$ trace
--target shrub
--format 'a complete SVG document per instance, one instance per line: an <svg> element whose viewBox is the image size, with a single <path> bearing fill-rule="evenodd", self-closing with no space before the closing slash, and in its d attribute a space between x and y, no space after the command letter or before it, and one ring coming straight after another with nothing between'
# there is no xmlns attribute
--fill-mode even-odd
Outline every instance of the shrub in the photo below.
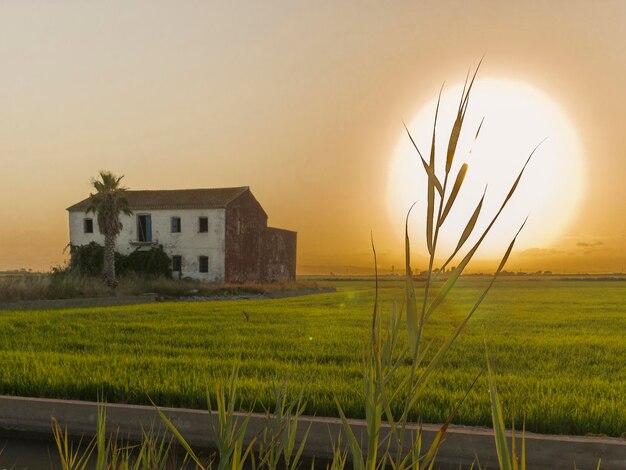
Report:
<svg viewBox="0 0 626 470"><path fill-rule="evenodd" d="M77 271L84 275L90 275L94 276L102 274L103 263L104 247L94 242L92 242L87 245L70 245L70 254L69 271Z"/></svg>
<svg viewBox="0 0 626 470"><path fill-rule="evenodd" d="M171 269L172 263L171 258L164 252L162 246L160 245L149 250L135 251L127 256L120 255L119 262L116 255L116 270L119 266L120 275L130 271L134 272L138 274L153 277L159 277L172 278L172 273Z"/></svg>
<svg viewBox="0 0 626 470"><path fill-rule="evenodd" d="M116 272L121 275L131 272L148 277L162 277L171 278L171 260L164 251L162 245L145 250L137 250L128 255L123 255L119 253L115 252L115 264ZM84 245L74 245L70 246L70 256L69 271L78 272L83 275L94 276L102 275L103 265L104 247L94 242Z"/></svg>

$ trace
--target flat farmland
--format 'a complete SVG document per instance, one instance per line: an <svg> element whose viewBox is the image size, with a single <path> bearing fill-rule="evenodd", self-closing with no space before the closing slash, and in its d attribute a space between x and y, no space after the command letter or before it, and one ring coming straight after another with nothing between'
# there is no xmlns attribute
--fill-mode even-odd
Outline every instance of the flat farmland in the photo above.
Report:
<svg viewBox="0 0 626 470"><path fill-rule="evenodd" d="M0 394L93 400L103 397L109 402L148 404L151 397L158 405L203 408L207 406L206 395L239 364L242 408L261 410L270 403L273 385L304 387L308 414L335 416L334 395L351 417L363 417L362 363L369 334L374 294L373 281L336 281L337 292L282 299L168 303L72 310L0 312ZM414 415L426 422L442 422L485 365L485 340L507 416L515 412L517 424L525 417L527 430L547 433L624 435L626 431L626 282L596 281L568 281L549 278L504 278L498 281L451 351L419 401ZM486 283L486 279L464 277L427 326L427 337L433 341L433 351L458 324ZM454 422L470 425L491 425L486 378L483 374L461 408ZM402 310L403 282L386 280L380 285L380 305L383 317L389 317L395 301Z"/></svg>

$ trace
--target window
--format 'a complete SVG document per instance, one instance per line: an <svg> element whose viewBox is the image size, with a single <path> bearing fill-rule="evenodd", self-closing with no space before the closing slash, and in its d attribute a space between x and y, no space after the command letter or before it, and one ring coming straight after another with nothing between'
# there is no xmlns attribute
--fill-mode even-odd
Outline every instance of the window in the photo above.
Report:
<svg viewBox="0 0 626 470"><path fill-rule="evenodd" d="M208 263L209 261L207 256L200 256L199 259L199 272L202 273L208 273Z"/></svg>
<svg viewBox="0 0 626 470"><path fill-rule="evenodd" d="M93 219L89 218L85 218L84 221L84 233L93 233Z"/></svg>
<svg viewBox="0 0 626 470"><path fill-rule="evenodd" d="M172 258L172 271L175 272L179 272L179 274L182 270L182 256L178 255L173 255Z"/></svg>
<svg viewBox="0 0 626 470"><path fill-rule="evenodd" d="M204 233L208 232L208 217L199 217L199 231L200 233Z"/></svg>
<svg viewBox="0 0 626 470"><path fill-rule="evenodd" d="M148 215L138 215L137 220L137 227L138 225L137 234L137 238L139 242L152 242L152 232L151 215L147 214Z"/></svg>
<svg viewBox="0 0 626 470"><path fill-rule="evenodd" d="M171 220L171 233L180 233L181 231L181 218L179 217L172 217Z"/></svg>

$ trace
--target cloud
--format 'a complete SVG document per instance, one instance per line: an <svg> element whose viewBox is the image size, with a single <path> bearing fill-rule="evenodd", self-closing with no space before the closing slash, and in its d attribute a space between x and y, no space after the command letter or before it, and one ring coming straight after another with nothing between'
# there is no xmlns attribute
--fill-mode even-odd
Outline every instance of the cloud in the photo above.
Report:
<svg viewBox="0 0 626 470"><path fill-rule="evenodd" d="M604 244L602 241L598 241L594 242L578 242L577 241L576 246L586 248L600 246Z"/></svg>
<svg viewBox="0 0 626 470"><path fill-rule="evenodd" d="M530 248L521 252L522 255L533 256L544 256L563 255L568 253L562 250L553 249L535 248Z"/></svg>

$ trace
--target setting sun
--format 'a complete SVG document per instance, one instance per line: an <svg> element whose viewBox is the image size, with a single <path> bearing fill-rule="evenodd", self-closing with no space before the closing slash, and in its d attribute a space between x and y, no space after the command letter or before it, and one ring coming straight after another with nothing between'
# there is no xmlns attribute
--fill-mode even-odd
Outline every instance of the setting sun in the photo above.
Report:
<svg viewBox="0 0 626 470"><path fill-rule="evenodd" d="M529 220L520 238L518 247L548 246L562 235L576 214L585 189L583 154L575 129L558 105L544 93L525 82L496 78L478 78L472 90L454 164L451 173L453 179L463 163L468 163L469 168L457 202L443 228L440 248L447 254L453 250L464 227L486 188L485 202L475 233L479 233L488 224L534 147L539 145L516 192L481 248L481 255L491 257L502 253L518 227L528 215ZM402 228L402 221L413 202L418 201L410 227L413 239L420 243L424 238L423 212L426 206L425 198L426 176L415 149L403 130L393 155L388 174L388 208L394 227ZM436 136L437 173L443 182L443 163L463 84L443 87ZM421 108L407 126L423 155L428 157L437 100L436 96Z"/></svg>

